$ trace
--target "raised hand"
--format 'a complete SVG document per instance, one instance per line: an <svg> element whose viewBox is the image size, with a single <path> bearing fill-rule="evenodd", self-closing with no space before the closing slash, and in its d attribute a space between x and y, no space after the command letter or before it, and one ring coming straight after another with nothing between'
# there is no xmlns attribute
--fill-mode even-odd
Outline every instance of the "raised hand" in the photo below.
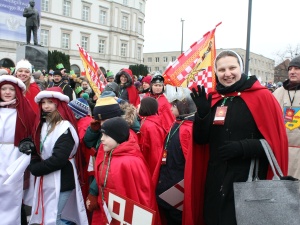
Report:
<svg viewBox="0 0 300 225"><path fill-rule="evenodd" d="M209 94L207 99L205 88L204 86L197 85L198 93L195 89L194 87L192 90L191 97L193 100L197 108L197 111L200 118L204 118L210 111L211 106L211 102L212 96L210 95Z"/></svg>

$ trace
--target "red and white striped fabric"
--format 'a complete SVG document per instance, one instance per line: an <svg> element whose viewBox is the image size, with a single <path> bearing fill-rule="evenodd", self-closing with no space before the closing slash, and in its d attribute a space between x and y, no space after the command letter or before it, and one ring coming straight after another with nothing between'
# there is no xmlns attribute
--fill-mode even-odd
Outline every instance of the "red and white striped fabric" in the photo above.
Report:
<svg viewBox="0 0 300 225"><path fill-rule="evenodd" d="M182 211L183 210L184 194L184 180L182 180L176 184L158 196L162 199L175 208Z"/></svg>
<svg viewBox="0 0 300 225"><path fill-rule="evenodd" d="M79 49L80 56L83 63L83 65L85 69L85 74L88 80L91 87L97 96L99 96L104 89L107 82L104 75L100 69L99 68L97 64L93 59L81 46L77 45ZM98 75L98 70L100 73L99 77Z"/></svg>

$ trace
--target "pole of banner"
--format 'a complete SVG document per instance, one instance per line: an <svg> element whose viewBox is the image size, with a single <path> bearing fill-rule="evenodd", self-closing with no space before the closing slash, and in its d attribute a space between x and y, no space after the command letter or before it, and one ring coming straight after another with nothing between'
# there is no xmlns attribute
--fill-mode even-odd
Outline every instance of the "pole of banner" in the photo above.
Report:
<svg viewBox="0 0 300 225"><path fill-rule="evenodd" d="M251 25L251 21L252 5L252 0L249 0L248 11L248 17L247 34L247 43L246 50L245 67L245 74L248 75L249 71L249 61L250 45L250 41Z"/></svg>
<svg viewBox="0 0 300 225"><path fill-rule="evenodd" d="M184 21L181 17L182 28L182 32L181 45L181 53L183 53L183 29L184 25Z"/></svg>

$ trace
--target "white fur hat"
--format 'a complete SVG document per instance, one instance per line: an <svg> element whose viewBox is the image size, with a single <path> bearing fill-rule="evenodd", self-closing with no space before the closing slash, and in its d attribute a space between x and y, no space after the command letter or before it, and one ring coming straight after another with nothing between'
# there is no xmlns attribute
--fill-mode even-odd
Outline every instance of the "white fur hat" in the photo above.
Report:
<svg viewBox="0 0 300 225"><path fill-rule="evenodd" d="M1 75L0 78L0 83L5 82L3 81L8 81L16 84L20 87L23 92L26 90L26 86L20 79L15 77L12 75Z"/></svg>
<svg viewBox="0 0 300 225"><path fill-rule="evenodd" d="M23 59L19 61L16 66L15 71L16 72L19 70L17 69L24 68L29 69L31 74L32 70L32 66L31 63L27 60L25 59Z"/></svg>
<svg viewBox="0 0 300 225"><path fill-rule="evenodd" d="M63 94L62 89L59 87L53 87L49 88L45 89L47 90L41 91L37 94L35 98L35 102L38 103L44 98L56 98L60 100L61 101L66 101L64 102L69 103L69 97L67 95Z"/></svg>

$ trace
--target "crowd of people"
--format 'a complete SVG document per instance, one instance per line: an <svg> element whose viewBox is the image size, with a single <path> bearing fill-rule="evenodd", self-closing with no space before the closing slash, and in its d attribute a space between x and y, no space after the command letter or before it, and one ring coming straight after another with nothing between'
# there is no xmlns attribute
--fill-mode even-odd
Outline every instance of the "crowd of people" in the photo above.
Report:
<svg viewBox="0 0 300 225"><path fill-rule="evenodd" d="M0 209L1 223L7 225L28 224L65 225L107 225L111 219L108 197L111 191L135 202L154 213L153 225L236 225L233 183L247 181L251 159L256 158L260 159L259 170L259 179L271 179L272 175L260 139L265 139L271 147L284 174L300 179L300 146L297 136L300 126L297 122L300 112L298 91L300 87L300 56L290 62L288 71L289 79L273 93L259 83L255 76L248 76L244 73L242 58L235 52L228 49L219 53L215 60L216 91L207 94L204 86L199 85L191 90L187 88L176 88L165 84L163 75L158 72L144 76L135 76L129 68L122 68L115 74L110 70L106 74L107 85L98 97L85 78L79 79L66 73L66 69L61 64L46 76L40 71L32 72L32 64L27 60L19 60L14 71L0 69L0 195L2 202ZM24 208L31 206L29 222Z"/></svg>

